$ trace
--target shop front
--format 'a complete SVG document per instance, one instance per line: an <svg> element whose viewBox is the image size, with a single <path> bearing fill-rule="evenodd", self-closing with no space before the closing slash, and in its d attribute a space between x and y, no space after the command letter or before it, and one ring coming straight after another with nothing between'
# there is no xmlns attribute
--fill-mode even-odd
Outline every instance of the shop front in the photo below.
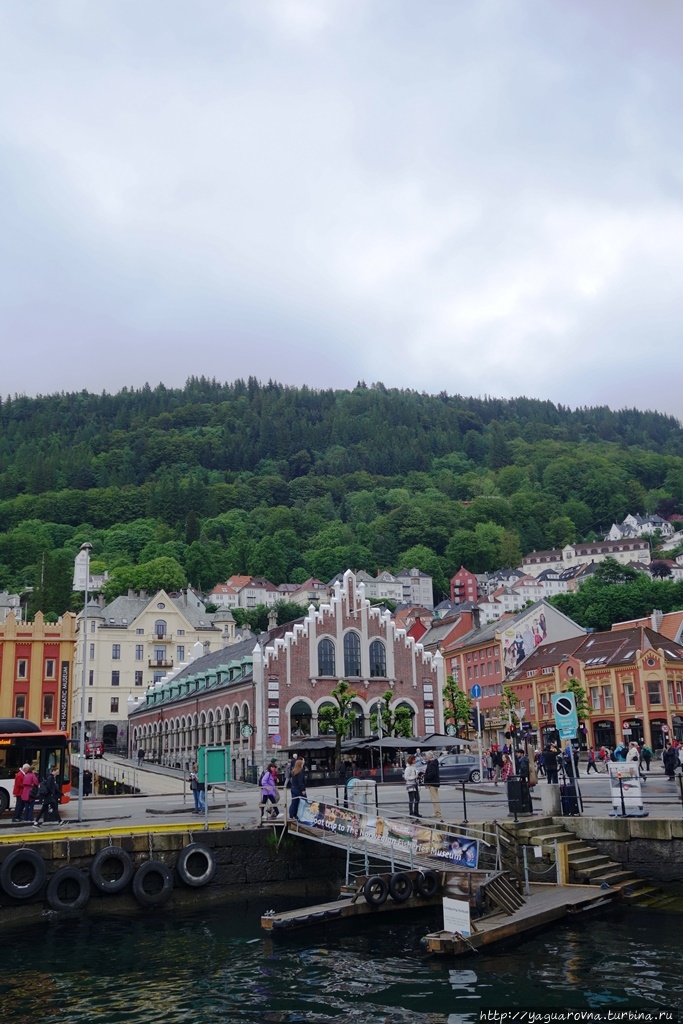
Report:
<svg viewBox="0 0 683 1024"><path fill-rule="evenodd" d="M683 743L683 717L676 715L674 715L672 719L673 734L673 738L680 743Z"/></svg>
<svg viewBox="0 0 683 1024"><path fill-rule="evenodd" d="M630 717L622 722L623 741L626 743L634 741L641 745L645 742L643 719L636 717Z"/></svg>
<svg viewBox="0 0 683 1024"><path fill-rule="evenodd" d="M600 720L593 723L594 748L598 749L603 746L612 749L616 746L615 727L614 722L609 720Z"/></svg>
<svg viewBox="0 0 683 1024"><path fill-rule="evenodd" d="M669 744L670 740L670 731L666 719L662 718L650 720L651 737L652 739L651 745L654 752L661 750Z"/></svg>

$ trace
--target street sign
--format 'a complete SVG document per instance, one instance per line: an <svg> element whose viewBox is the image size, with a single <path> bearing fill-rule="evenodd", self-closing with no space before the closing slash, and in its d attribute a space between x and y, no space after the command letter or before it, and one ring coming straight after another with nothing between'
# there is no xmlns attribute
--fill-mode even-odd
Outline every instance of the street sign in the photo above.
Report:
<svg viewBox="0 0 683 1024"><path fill-rule="evenodd" d="M471 688L471 696L474 700L481 698L482 694L482 687L478 684L474 684Z"/></svg>
<svg viewBox="0 0 683 1024"><path fill-rule="evenodd" d="M575 695L571 691L558 694L553 694L551 698L556 728L560 731L562 738L571 738L575 737L578 731L578 719L576 707Z"/></svg>
<svg viewBox="0 0 683 1024"><path fill-rule="evenodd" d="M282 741L282 738L280 734L272 736L272 741L274 745L280 745Z"/></svg>
<svg viewBox="0 0 683 1024"><path fill-rule="evenodd" d="M669 730L669 726L665 724L661 726L661 730L663 734L668 734Z"/></svg>
<svg viewBox="0 0 683 1024"><path fill-rule="evenodd" d="M628 722L624 722L623 725L623 732L630 731L630 723Z"/></svg>

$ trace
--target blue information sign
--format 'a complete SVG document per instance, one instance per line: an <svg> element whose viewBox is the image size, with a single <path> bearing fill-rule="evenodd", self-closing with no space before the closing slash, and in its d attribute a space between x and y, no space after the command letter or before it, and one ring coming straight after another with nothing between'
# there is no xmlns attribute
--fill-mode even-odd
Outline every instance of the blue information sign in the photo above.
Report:
<svg viewBox="0 0 683 1024"><path fill-rule="evenodd" d="M471 688L471 696L473 699L477 699L481 698L482 694L482 687L478 684L474 684Z"/></svg>
<svg viewBox="0 0 683 1024"><path fill-rule="evenodd" d="M553 694L551 698L556 727L560 733L562 739L569 739L575 737L578 731L578 720L575 697L571 691L558 694Z"/></svg>

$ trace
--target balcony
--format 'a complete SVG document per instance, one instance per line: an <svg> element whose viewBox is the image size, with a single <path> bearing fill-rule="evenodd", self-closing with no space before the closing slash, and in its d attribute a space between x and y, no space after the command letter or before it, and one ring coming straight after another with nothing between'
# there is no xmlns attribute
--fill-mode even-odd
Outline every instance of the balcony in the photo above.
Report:
<svg viewBox="0 0 683 1024"><path fill-rule="evenodd" d="M151 669L160 669L162 668L167 669L172 668L174 663L172 658L168 658L157 660L150 658L148 661L148 667Z"/></svg>
<svg viewBox="0 0 683 1024"><path fill-rule="evenodd" d="M154 633L147 635L146 640L151 643L156 643L158 644L168 642L173 642L173 633Z"/></svg>

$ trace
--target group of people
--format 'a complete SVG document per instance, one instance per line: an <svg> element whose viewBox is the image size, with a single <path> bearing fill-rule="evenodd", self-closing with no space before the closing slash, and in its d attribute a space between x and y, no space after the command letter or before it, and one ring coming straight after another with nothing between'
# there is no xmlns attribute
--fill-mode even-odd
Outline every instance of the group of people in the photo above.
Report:
<svg viewBox="0 0 683 1024"><path fill-rule="evenodd" d="M432 815L435 820L443 821L439 795L440 781L440 770L438 758L432 751L428 751L425 756L418 761L414 754L407 757L403 776L407 792L410 817L419 818L420 786L420 775L424 773L423 782L429 793L432 806Z"/></svg>
<svg viewBox="0 0 683 1024"><path fill-rule="evenodd" d="M290 818L296 818L300 799L306 797L306 768L304 758L294 752L285 768L284 779L285 790L290 790L290 802L288 813ZM277 761L274 757L260 776L261 797L260 808L261 820L269 818L274 819L280 817Z"/></svg>
<svg viewBox="0 0 683 1024"><path fill-rule="evenodd" d="M61 788L58 778L58 766L53 766L41 782L31 764L25 763L14 775L13 794L16 800L12 821L19 822L32 823L34 827L41 827L49 812L58 826L64 825L59 810L59 803L61 799ZM38 815L34 817L35 804L40 801L41 805Z"/></svg>

